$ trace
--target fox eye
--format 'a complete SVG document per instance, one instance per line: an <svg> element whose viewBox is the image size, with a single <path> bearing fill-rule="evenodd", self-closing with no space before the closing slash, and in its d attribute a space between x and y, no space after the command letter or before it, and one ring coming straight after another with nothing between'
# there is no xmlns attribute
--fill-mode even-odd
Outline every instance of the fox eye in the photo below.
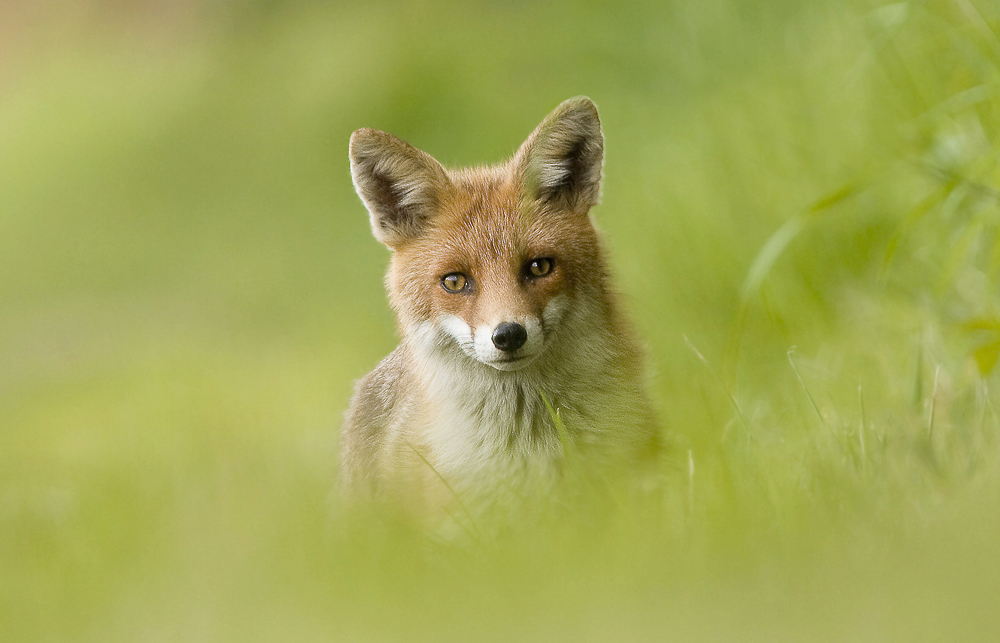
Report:
<svg viewBox="0 0 1000 643"><path fill-rule="evenodd" d="M450 273L442 277L441 282L444 289L451 293L459 293L466 289L468 282L468 278L464 274L455 272L457 273Z"/></svg>
<svg viewBox="0 0 1000 643"><path fill-rule="evenodd" d="M551 271L554 264L554 260L549 258L538 258L528 262L527 271L530 277L542 277L548 275Z"/></svg>

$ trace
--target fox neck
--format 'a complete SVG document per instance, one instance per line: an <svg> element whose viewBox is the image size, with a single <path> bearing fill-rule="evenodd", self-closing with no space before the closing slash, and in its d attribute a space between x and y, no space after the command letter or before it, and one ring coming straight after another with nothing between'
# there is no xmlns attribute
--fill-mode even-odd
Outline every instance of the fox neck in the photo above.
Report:
<svg viewBox="0 0 1000 643"><path fill-rule="evenodd" d="M549 406L570 418L566 422L571 436L585 440L581 433L589 404L586 391L592 391L595 378L605 378L607 365L615 356L608 340L611 323L607 308L600 313L580 305L569 314L558 334L537 360L518 371L500 371L469 357L446 336L427 325L408 334L406 340L415 358L418 379L429 410L424 445L438 472L447 477L460 478L476 472L494 472L498 469L531 469L549 471L562 457L562 442Z"/></svg>

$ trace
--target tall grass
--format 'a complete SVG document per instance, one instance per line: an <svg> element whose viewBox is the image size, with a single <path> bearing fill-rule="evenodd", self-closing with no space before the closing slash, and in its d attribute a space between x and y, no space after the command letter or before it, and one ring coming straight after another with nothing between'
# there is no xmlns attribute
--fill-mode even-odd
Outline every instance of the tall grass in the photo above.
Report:
<svg viewBox="0 0 1000 643"><path fill-rule="evenodd" d="M894 2L699 2L476 5L450 2L331 4L293 2L155 3L114 14L105 3L71 3L48 11L19 1L6 10L0 73L0 638L13 641L262 640L996 640L1000 569L1000 404L996 387L1000 328L1000 10L984 0ZM618 285L648 344L654 391L670 451L661 492L640 500L600 497L528 517L502 536L443 542L404 520L347 526L331 494L336 476L337 430L352 387L396 342L381 282L387 255L372 238L346 172L346 141L357 126L389 129L452 166L486 162L509 154L551 106L582 93L600 106L607 142L603 204L593 213L606 234Z"/></svg>

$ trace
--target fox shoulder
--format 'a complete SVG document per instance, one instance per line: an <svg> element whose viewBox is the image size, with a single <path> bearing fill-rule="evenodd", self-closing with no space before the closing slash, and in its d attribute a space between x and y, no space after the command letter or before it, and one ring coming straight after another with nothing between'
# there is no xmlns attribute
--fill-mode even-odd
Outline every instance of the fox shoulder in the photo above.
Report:
<svg viewBox="0 0 1000 643"><path fill-rule="evenodd" d="M358 493L366 482L373 484L378 474L380 455L386 443L388 426L392 422L394 411L399 408L401 400L406 397L408 382L404 365L406 359L402 347L398 347L371 372L357 383L341 432L341 473L343 486L350 492Z"/></svg>

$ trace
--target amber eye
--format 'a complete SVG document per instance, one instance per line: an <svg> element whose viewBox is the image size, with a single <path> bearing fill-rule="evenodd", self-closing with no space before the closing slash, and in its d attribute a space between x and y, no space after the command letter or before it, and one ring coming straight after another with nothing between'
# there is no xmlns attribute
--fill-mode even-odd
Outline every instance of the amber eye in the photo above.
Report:
<svg viewBox="0 0 1000 643"><path fill-rule="evenodd" d="M442 278L441 281L443 288L450 293L458 293L464 290L468 284L468 279L463 273L449 273Z"/></svg>
<svg viewBox="0 0 1000 643"><path fill-rule="evenodd" d="M547 258L538 258L529 262L527 268L528 274L532 277L542 277L547 275L551 272L554 262L554 260Z"/></svg>

